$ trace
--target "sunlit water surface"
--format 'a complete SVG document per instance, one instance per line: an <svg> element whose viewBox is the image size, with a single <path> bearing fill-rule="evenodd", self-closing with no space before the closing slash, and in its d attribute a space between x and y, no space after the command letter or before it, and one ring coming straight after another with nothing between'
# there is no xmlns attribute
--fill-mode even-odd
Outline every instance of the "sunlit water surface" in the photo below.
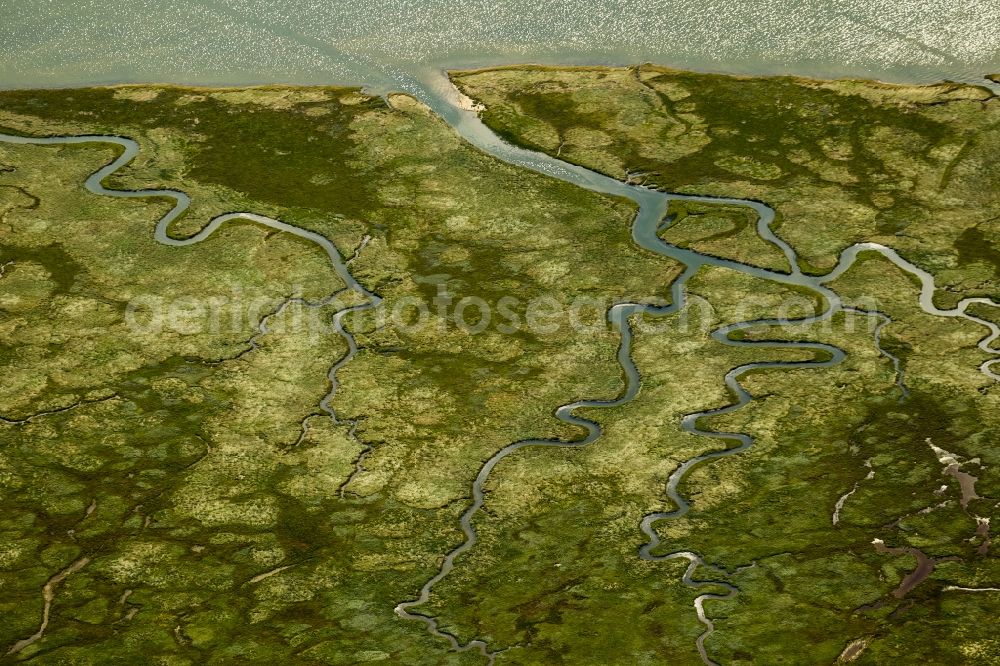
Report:
<svg viewBox="0 0 1000 666"><path fill-rule="evenodd" d="M647 61L688 69L753 74L791 73L824 77L857 76L900 81L928 82L941 79L980 81L983 75L1000 71L1000 2L994 0L586 0L218 0L203 2L176 0L7 0L0 3L0 87L60 86L120 82L169 82L199 84L293 83L298 84L359 83L380 90L391 89L396 74L416 75L430 68L529 62L580 64L627 64Z"/></svg>

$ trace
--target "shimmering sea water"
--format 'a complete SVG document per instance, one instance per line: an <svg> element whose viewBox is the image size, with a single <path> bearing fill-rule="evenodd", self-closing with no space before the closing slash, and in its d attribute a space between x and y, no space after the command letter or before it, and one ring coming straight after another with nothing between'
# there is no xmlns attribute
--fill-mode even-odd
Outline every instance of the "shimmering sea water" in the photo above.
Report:
<svg viewBox="0 0 1000 666"><path fill-rule="evenodd" d="M0 0L0 87L58 86L120 82L173 82L195 84L301 83L360 83L377 89L392 88L393 73L505 63L627 64L648 61L681 68L751 74L792 73L824 77L859 76L888 80L926 82L942 79L977 81L985 74L1000 72L1000 0L281 0Z"/></svg>

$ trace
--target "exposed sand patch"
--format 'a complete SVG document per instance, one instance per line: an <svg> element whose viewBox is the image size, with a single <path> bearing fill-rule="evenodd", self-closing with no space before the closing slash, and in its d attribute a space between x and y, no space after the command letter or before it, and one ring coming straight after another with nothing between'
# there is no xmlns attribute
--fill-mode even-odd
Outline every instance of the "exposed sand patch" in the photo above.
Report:
<svg viewBox="0 0 1000 666"><path fill-rule="evenodd" d="M160 94L160 90L155 88L134 86L126 86L116 88L114 94L114 98L120 100L128 100L142 102L151 101L157 98Z"/></svg>

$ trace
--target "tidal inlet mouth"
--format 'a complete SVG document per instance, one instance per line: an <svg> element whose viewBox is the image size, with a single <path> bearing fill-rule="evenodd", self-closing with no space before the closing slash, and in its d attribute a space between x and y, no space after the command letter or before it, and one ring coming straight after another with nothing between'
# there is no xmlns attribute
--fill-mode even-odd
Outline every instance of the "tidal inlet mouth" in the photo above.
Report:
<svg viewBox="0 0 1000 666"><path fill-rule="evenodd" d="M682 2L642 4L625 17L611 5L566 2L544 7L385 2L337 7L168 2L151 15L130 3L60 8L25 0L11 7L0 78L0 460L5 539L0 554L3 659L52 662L521 664L1000 663L1000 642L986 628L1000 610L1000 574L990 529L1000 493L996 479L1000 345L1000 116L990 4L955 12L918 6L730 7L709 41L696 39L702 8Z"/></svg>

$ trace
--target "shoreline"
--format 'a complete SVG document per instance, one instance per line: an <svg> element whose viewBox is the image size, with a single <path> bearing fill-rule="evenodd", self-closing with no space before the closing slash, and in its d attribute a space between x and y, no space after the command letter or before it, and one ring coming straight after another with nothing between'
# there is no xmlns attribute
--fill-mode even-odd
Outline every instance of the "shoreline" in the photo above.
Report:
<svg viewBox="0 0 1000 666"><path fill-rule="evenodd" d="M612 72L630 69L653 70L668 74L690 74L713 77L723 77L744 81L779 79L803 85L814 86L837 82L857 83L888 90L947 88L954 90L965 88L978 88L990 94L982 102L1000 96L1000 73L984 73L979 82L942 78L929 82L888 81L873 75L869 77L848 75L823 77L800 74L780 73L749 74L718 70L687 69L647 61L639 63L619 64L549 64L534 62L477 66L430 66L416 71L442 73L451 80L482 73L504 71L551 72ZM318 90L360 93L372 97L387 97L391 94L408 94L392 86L373 88L373 82L337 83L313 83L301 84L278 81L243 83L222 82L218 83L189 83L165 80L123 81L106 82L75 82L55 85L23 86L8 86L0 83L0 92L16 92L38 90L64 90L154 88L209 92L260 90ZM410 74L417 73L401 70L393 73Z"/></svg>
<svg viewBox="0 0 1000 666"><path fill-rule="evenodd" d="M740 81L782 80L804 86L817 87L831 83L852 83L895 92L907 90L928 90L941 87L943 93L968 88L980 89L989 94L980 101L986 101L1000 97L1000 74L983 74L982 83L946 79L925 83L890 82L873 77L867 78L848 76L825 78L791 74L768 74L752 75L718 72L710 72L672 67L649 62L644 63L618 66L606 65L577 65L567 66L534 64L491 66L466 69L460 68L444 70L445 76L454 81L462 77L501 71L546 72L614 72L632 69L676 75L694 75L714 77L723 77ZM991 83L997 86L996 90L991 89Z"/></svg>

